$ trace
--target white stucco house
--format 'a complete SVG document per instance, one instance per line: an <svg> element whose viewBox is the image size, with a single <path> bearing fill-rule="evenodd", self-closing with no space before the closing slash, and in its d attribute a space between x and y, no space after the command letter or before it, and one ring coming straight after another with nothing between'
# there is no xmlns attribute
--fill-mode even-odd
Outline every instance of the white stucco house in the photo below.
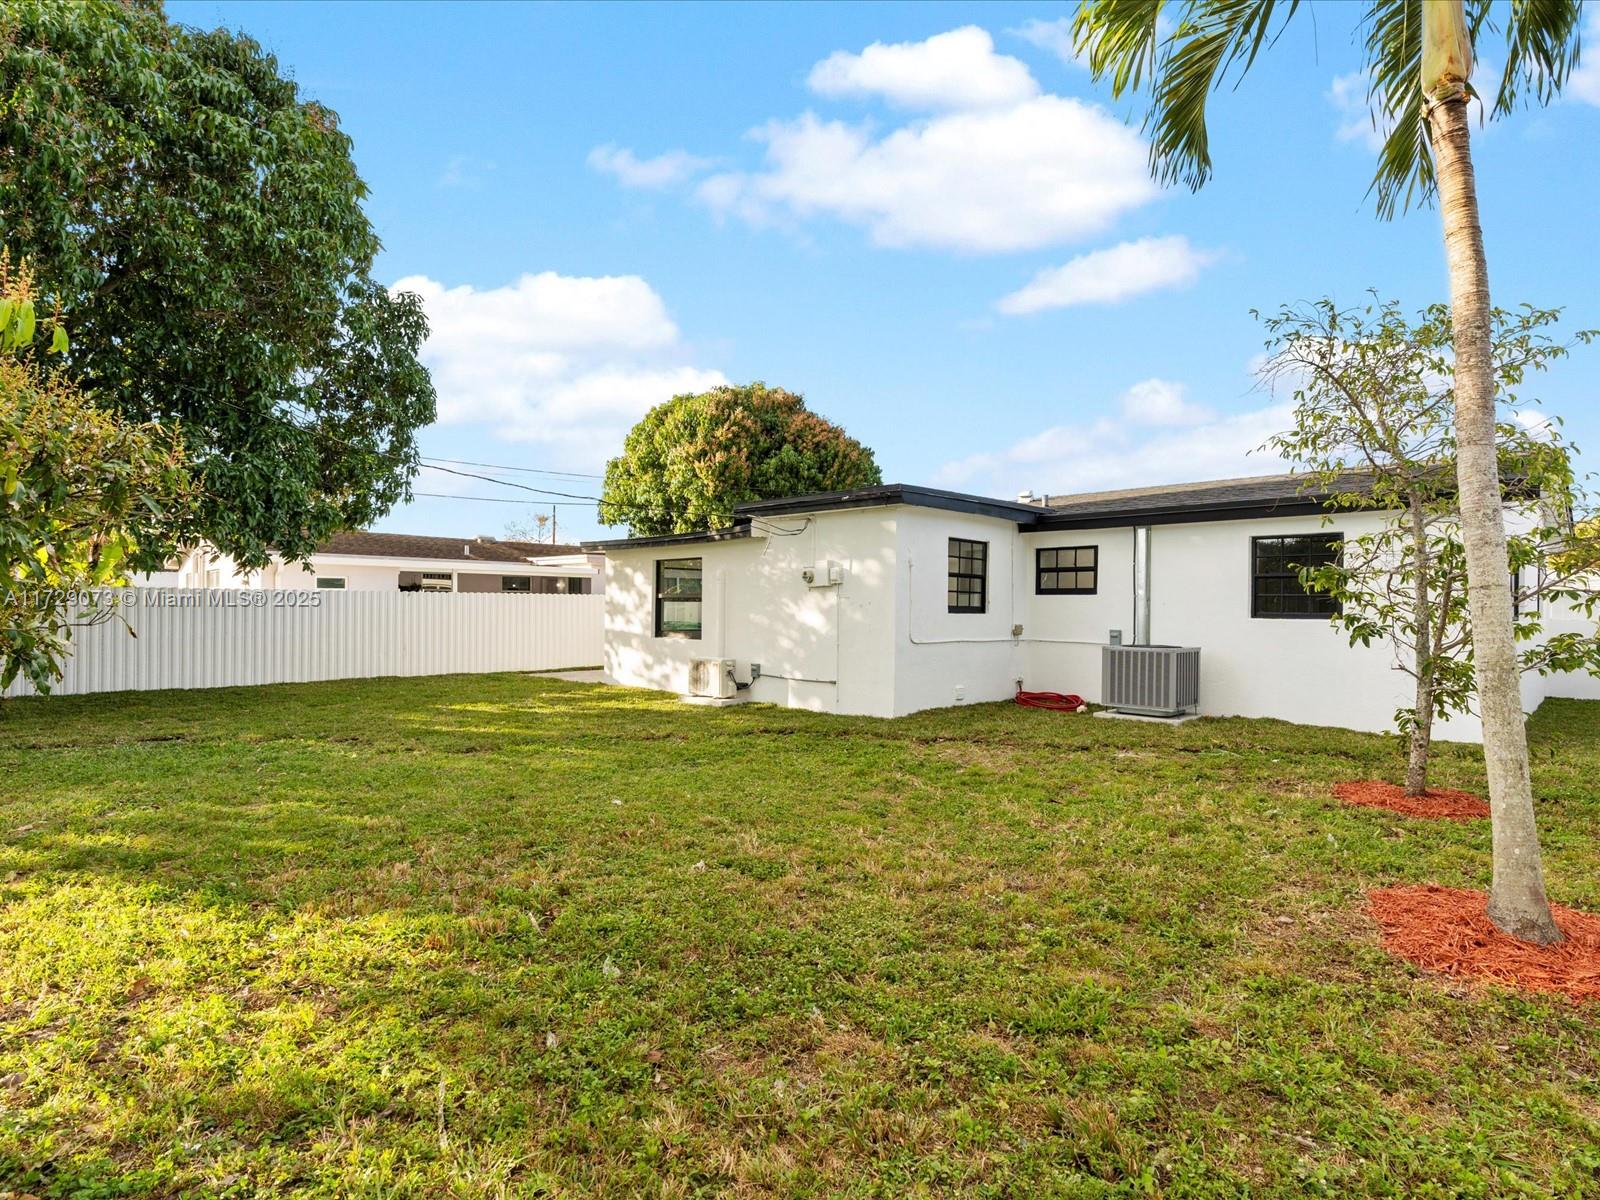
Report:
<svg viewBox="0 0 1600 1200"><path fill-rule="evenodd" d="M1328 621L1330 599L1304 592L1290 564L1308 563L1332 541L1374 529L1383 515L1348 511L1325 524L1321 497L1304 494L1301 476L1273 476L1009 501L906 485L887 485L743 505L729 528L708 533L587 542L606 562L605 667L621 683L688 694L693 662L710 659L732 668L740 697L827 712L893 717L937 706L1010 699L1018 689L1067 692L1101 703L1103 648L1112 642L1199 648L1197 711L1371 730L1391 728L1395 710L1409 702L1412 681L1395 668L1389 645L1354 646ZM1530 712L1546 695L1600 696L1590 678L1528 676L1523 687ZM1479 740L1478 718L1467 713L1439 726L1438 737Z"/></svg>
<svg viewBox="0 0 1600 1200"><path fill-rule="evenodd" d="M576 546L528 542L482 537L443 537L360 531L339 533L317 547L308 565L277 558L261 569L243 570L229 557L202 543L146 583L189 588L325 589L480 593L484 592L589 594L598 588L604 557Z"/></svg>

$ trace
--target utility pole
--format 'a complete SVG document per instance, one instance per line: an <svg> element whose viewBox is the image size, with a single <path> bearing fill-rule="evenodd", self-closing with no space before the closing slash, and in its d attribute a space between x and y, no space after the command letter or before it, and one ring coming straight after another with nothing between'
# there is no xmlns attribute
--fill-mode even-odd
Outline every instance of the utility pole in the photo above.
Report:
<svg viewBox="0 0 1600 1200"><path fill-rule="evenodd" d="M557 507L554 503L552 504L550 525L551 527L551 545L557 544L556 527L556 519Z"/></svg>

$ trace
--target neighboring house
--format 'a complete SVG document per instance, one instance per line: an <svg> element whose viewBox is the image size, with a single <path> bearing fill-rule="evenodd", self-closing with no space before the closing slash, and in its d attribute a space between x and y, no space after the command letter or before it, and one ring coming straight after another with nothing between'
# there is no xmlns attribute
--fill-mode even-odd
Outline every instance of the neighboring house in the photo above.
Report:
<svg viewBox="0 0 1600 1200"><path fill-rule="evenodd" d="M501 540L489 537L459 538L353 531L338 534L317 547L308 566L276 558L264 568L241 572L231 559L205 544L189 551L174 567L148 582L190 588L329 589L444 592L484 592L589 594L594 589L603 569L603 556L585 551L580 546Z"/></svg>
<svg viewBox="0 0 1600 1200"><path fill-rule="evenodd" d="M1019 689L1068 692L1101 701L1101 648L1110 641L1200 647L1199 712L1378 730L1392 727L1395 710L1411 701L1411 680L1396 669L1389 645L1354 646L1329 623L1331 600L1304 592L1291 564L1312 563L1331 541L1376 529L1386 517L1376 512L1341 512L1326 522L1321 496L1303 494L1304 477L1276 476L1008 501L898 484L759 502L738 507L732 527L714 532L584 543L606 557L606 669L621 683L685 693L693 659L730 660L748 698L821 711L891 717L932 707L1008 699ZM1591 680L1528 676L1523 691L1530 710L1546 695L1596 695ZM1438 737L1466 740L1482 736L1475 715L1440 723Z"/></svg>

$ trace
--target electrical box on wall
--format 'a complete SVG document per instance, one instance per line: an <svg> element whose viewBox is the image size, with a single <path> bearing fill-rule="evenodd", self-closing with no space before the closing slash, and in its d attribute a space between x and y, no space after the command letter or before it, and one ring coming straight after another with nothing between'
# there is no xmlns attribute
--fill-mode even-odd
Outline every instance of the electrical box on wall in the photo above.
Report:
<svg viewBox="0 0 1600 1200"><path fill-rule="evenodd" d="M843 572L842 565L835 560L820 561L813 566L801 569L801 578L810 588L821 588L842 584Z"/></svg>

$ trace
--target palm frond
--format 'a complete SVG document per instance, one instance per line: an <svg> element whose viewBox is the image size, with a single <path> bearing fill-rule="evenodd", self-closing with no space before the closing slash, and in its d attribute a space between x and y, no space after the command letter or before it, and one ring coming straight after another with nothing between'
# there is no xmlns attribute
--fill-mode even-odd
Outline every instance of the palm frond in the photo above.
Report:
<svg viewBox="0 0 1600 1200"><path fill-rule="evenodd" d="M1368 0L1366 55L1369 81L1368 106L1391 127L1383 145L1369 195L1374 195L1379 216L1387 220L1415 205L1426 204L1434 191L1434 171L1423 113L1421 85L1422 32L1417 0Z"/></svg>
<svg viewBox="0 0 1600 1200"><path fill-rule="evenodd" d="M1151 171L1161 183L1179 182L1197 191L1213 173L1205 113L1209 97L1234 70L1240 76L1247 72L1262 48L1271 42L1297 10L1300 0L1284 0L1282 20L1275 20L1279 0L1187 0L1174 32L1162 39L1156 26L1163 5L1158 0L1089 0L1080 7L1074 27L1077 46L1088 51L1091 73L1096 81L1109 79L1115 97L1140 89L1148 76L1152 93L1144 128L1151 138Z"/></svg>
<svg viewBox="0 0 1600 1200"><path fill-rule="evenodd" d="M1164 0L1090 0L1079 7L1072 24L1075 52L1086 58L1092 76L1097 82L1109 77L1113 96L1120 98L1125 92L1140 90L1146 76L1155 74L1158 22Z"/></svg>
<svg viewBox="0 0 1600 1200"><path fill-rule="evenodd" d="M1513 0L1506 26L1506 59L1491 115L1497 118L1512 111L1530 95L1535 103L1545 105L1559 92L1580 59L1582 0Z"/></svg>
<svg viewBox="0 0 1600 1200"><path fill-rule="evenodd" d="M1390 126L1369 194L1375 194L1378 216L1387 219L1431 200L1435 183L1421 94L1421 23L1415 0L1368 0L1366 56L1370 81L1369 104ZM1506 61L1489 116L1502 117L1530 95L1541 105L1554 97L1578 62L1582 0L1513 0L1505 23ZM1466 18L1476 55L1488 40L1501 32L1496 7L1488 0L1466 0Z"/></svg>

